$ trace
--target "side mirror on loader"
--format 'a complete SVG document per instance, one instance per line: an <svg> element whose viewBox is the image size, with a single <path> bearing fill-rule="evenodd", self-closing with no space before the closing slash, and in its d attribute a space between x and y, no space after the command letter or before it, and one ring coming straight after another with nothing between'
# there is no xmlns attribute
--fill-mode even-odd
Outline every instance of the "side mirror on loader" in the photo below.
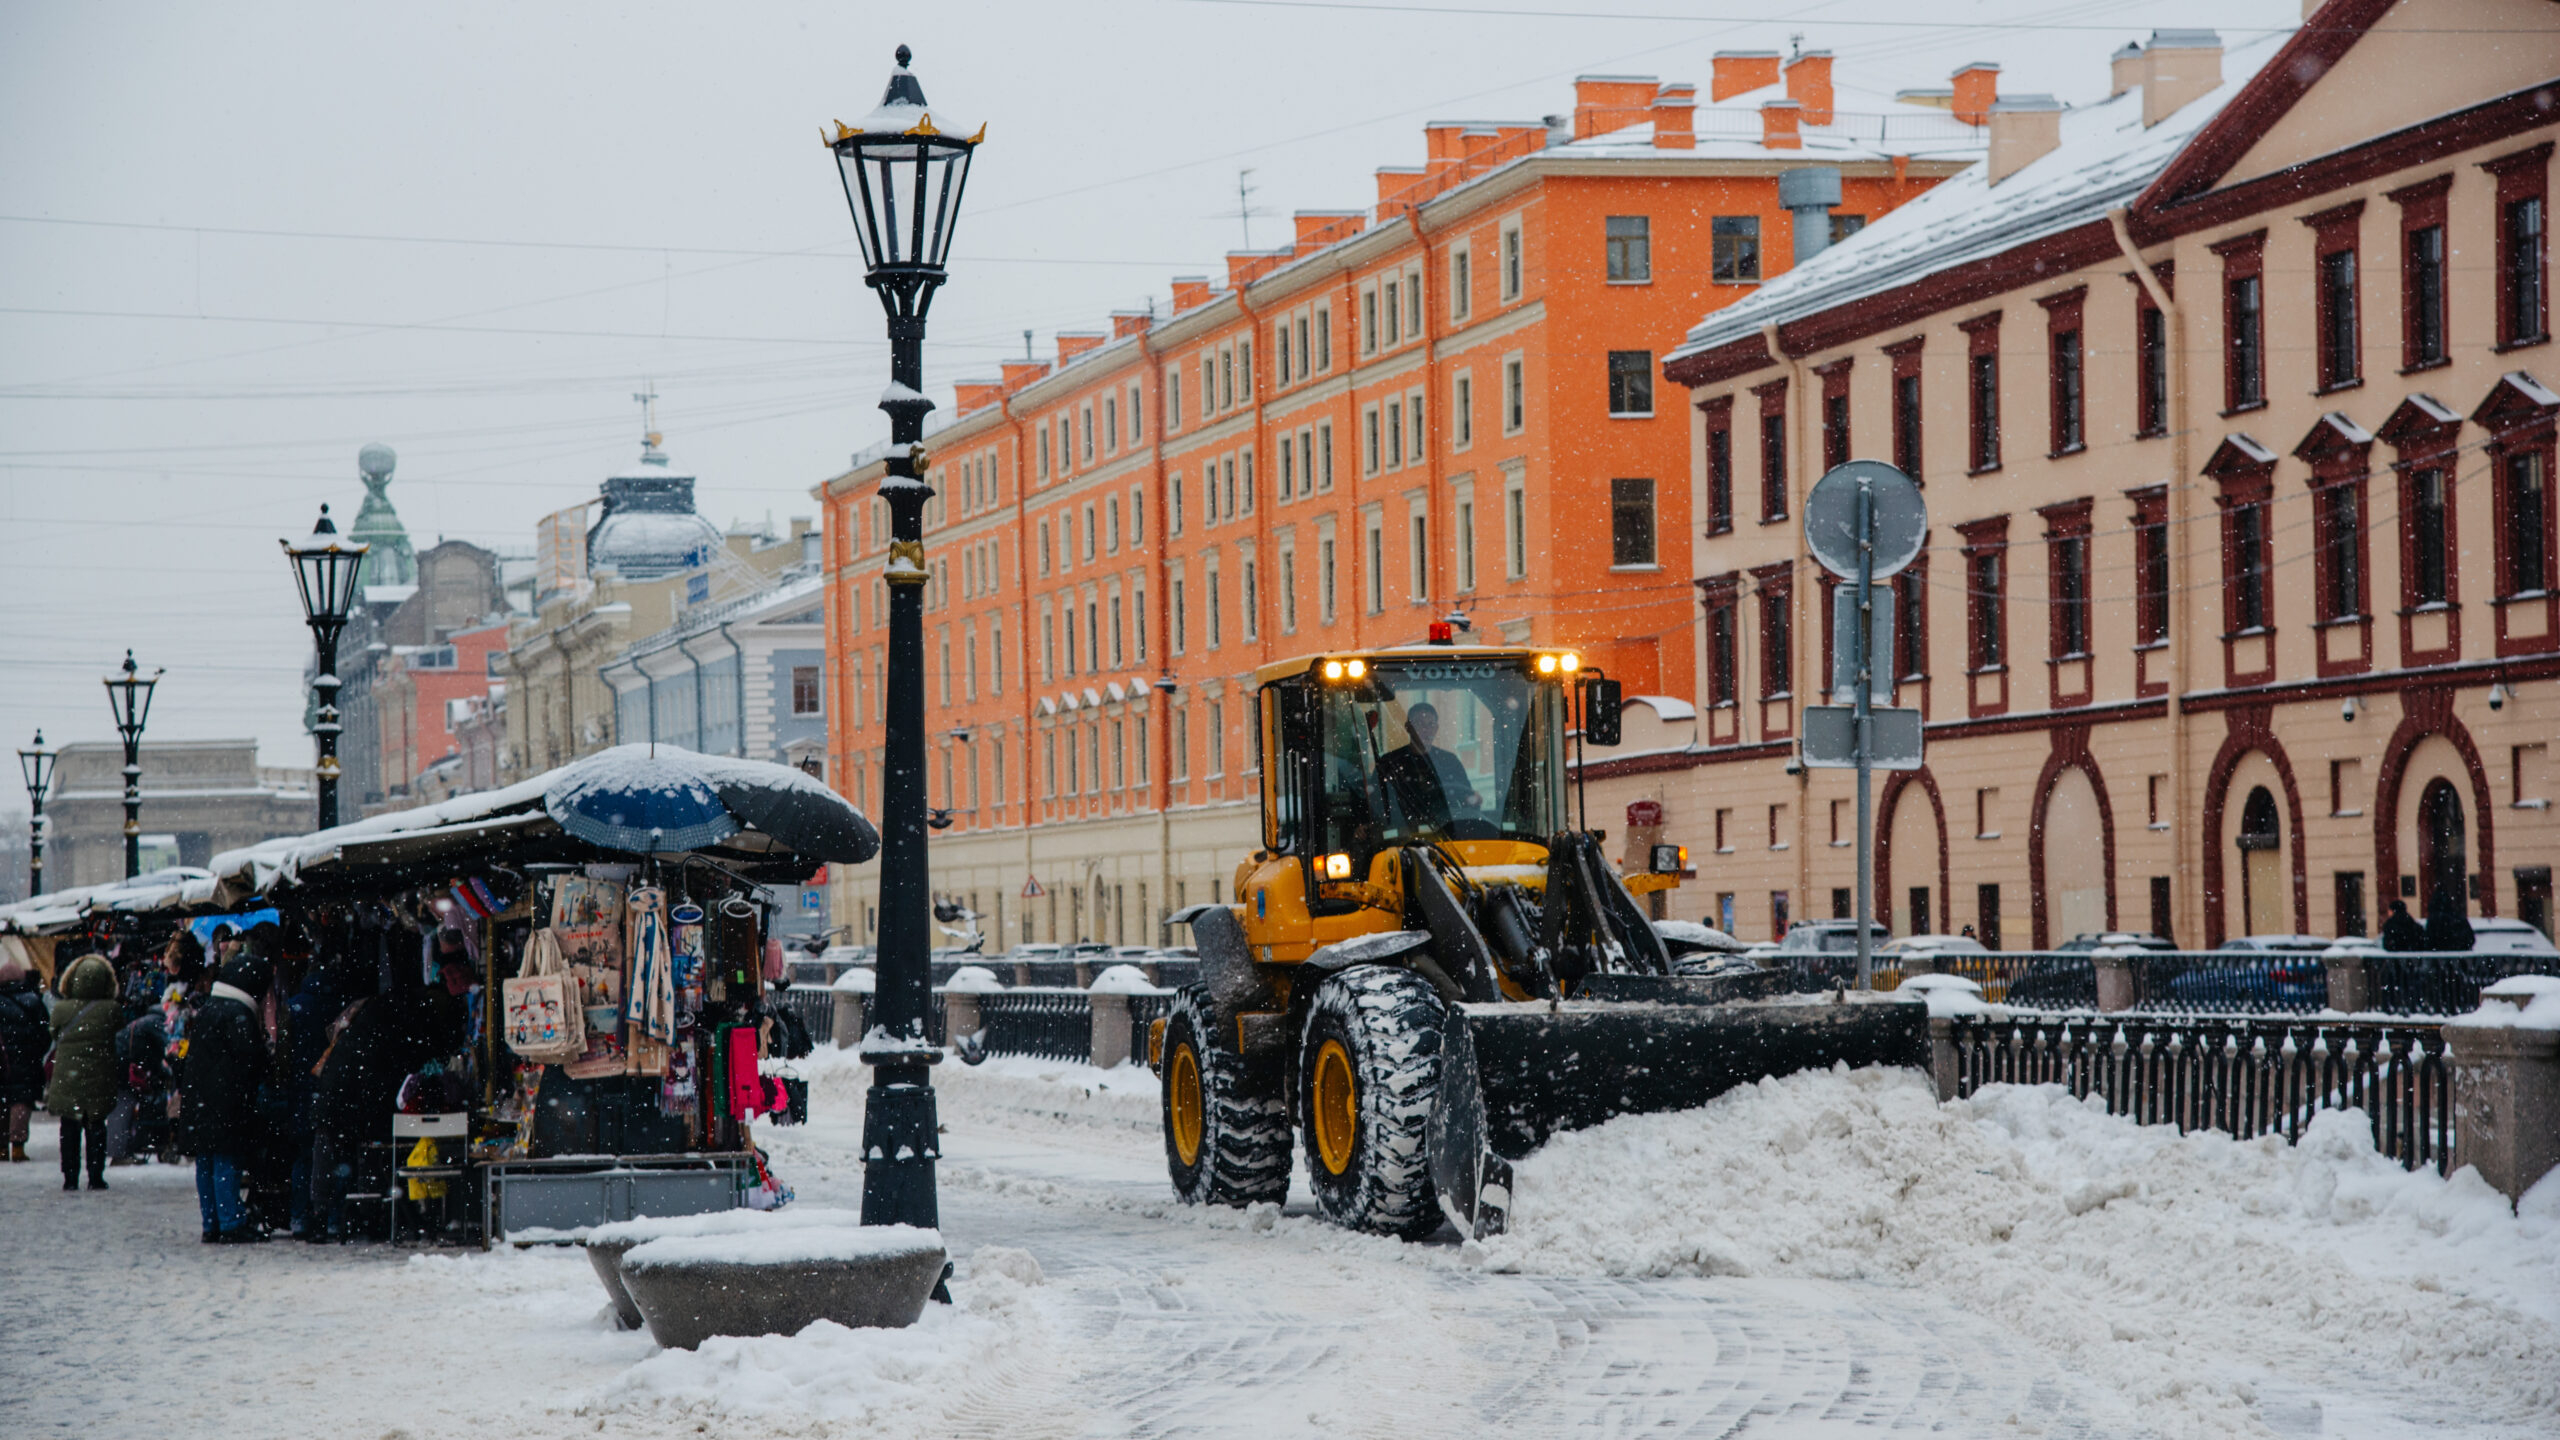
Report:
<svg viewBox="0 0 2560 1440"><path fill-rule="evenodd" d="M1623 687L1619 681L1604 677L1596 677L1583 680L1581 687L1582 729L1584 743L1589 746L1616 747L1622 742Z"/></svg>

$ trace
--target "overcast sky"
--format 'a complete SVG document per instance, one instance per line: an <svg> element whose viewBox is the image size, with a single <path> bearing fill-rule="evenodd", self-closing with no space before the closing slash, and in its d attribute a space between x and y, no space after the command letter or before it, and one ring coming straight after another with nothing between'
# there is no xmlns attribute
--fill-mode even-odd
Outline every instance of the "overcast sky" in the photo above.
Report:
<svg viewBox="0 0 2560 1440"><path fill-rule="evenodd" d="M1998 61L2004 89L2101 99L2108 51L2156 26L2220 26L2228 42L2297 21L2286 0L1935 4L1850 0L1786 9L1752 0L1340 5L1212 0L917 5L308 5L236 0L221 6L0 6L0 613L0 742L112 740L100 677L129 647L167 672L149 731L161 738L257 737L266 764L309 764L297 686L308 640L276 538L305 533L322 500L349 518L362 496L353 457L375 438L400 452L392 496L421 549L444 535L526 549L538 515L585 499L638 452L634 393L653 381L669 451L715 521L815 513L809 490L887 428L876 410L886 351L819 126L872 107L902 40L937 112L990 125L926 354L934 394L1066 329L1102 328L1109 310L1165 304L1173 274L1223 275L1223 252L1242 246L1237 171L1250 166L1253 244L1281 244L1291 210L1364 206L1375 166L1420 164L1424 120L1529 118L1569 109L1576 72L1634 72L1705 84L1717 48L1833 50L1843 110L1884 111L1895 88L1941 84L1959 61Z"/></svg>

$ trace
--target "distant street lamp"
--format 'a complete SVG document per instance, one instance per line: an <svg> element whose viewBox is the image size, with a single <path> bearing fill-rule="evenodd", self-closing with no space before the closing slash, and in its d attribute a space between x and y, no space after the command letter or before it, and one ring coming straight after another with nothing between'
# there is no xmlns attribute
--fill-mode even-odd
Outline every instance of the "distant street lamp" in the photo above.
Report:
<svg viewBox="0 0 2560 1440"><path fill-rule="evenodd" d="M59 752L46 748L40 728L35 735L32 747L18 750L31 805L30 830L31 849L30 896L43 894L44 803Z"/></svg>
<svg viewBox="0 0 2560 1440"><path fill-rule="evenodd" d="M294 568L300 599L317 649L317 673L312 684L318 703L313 729L318 749L317 769L318 828L326 829L339 824L337 747L341 728L336 698L341 683L335 674L338 642L350 615L368 543L340 538L324 502L313 531L302 545L279 539Z"/></svg>
<svg viewBox="0 0 2560 1440"><path fill-rule="evenodd" d="M116 728L123 742L125 878L130 879L140 874L140 786L139 746L157 684L165 671L157 668L147 677L139 674L133 653L129 648L120 673L104 677Z"/></svg>
<svg viewBox="0 0 2560 1440"><path fill-rule="evenodd" d="M893 422L881 493L890 506L892 536L886 564L889 616L876 1021L859 1054L874 1072L865 1107L863 1224L938 1224L934 1169L938 1129L930 1066L941 1057L928 1035L932 909L927 852L926 735L922 590L928 578L920 516L933 491L923 478L922 424L933 403L922 394L921 350L930 302L941 283L973 153L985 131L964 138L937 128L902 44L882 101L857 130L838 122L830 139L866 265L866 279L886 310L892 375L878 405Z"/></svg>

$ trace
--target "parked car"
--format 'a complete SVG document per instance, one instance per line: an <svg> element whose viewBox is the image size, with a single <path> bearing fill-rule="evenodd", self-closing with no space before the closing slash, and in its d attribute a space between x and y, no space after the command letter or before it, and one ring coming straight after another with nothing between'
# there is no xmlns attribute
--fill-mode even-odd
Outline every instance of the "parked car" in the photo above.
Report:
<svg viewBox="0 0 2560 1440"><path fill-rule="evenodd" d="M2560 946L2555 946L2551 938L2521 920L2508 917L2483 917L2470 920L2474 938L2473 952L2509 954L2560 954Z"/></svg>
<svg viewBox="0 0 2560 1440"><path fill-rule="evenodd" d="M1851 920L1801 921L1791 926L1779 943L1780 953L1788 955L1816 953L1827 954L1853 954L1857 947L1856 921ZM1870 921L1869 926L1872 946L1881 946L1890 940L1889 930L1883 924Z"/></svg>
<svg viewBox="0 0 2560 1440"><path fill-rule="evenodd" d="M2266 954L2280 953L2295 954L2322 954L2336 942L2326 937L2303 934L2267 934L2236 937L2228 940L2218 948L2223 952Z"/></svg>
<svg viewBox="0 0 2560 1440"><path fill-rule="evenodd" d="M1978 940L1971 936L1935 934L1916 934L1895 938L1879 947L1877 953L1899 957L1919 955L1974 955L1990 953Z"/></svg>
<svg viewBox="0 0 2560 1440"><path fill-rule="evenodd" d="M2081 933L2054 947L2057 952L2086 952L2101 948L2130 948L2154 951L2174 951L2178 948L2170 941L2157 935L2129 932Z"/></svg>

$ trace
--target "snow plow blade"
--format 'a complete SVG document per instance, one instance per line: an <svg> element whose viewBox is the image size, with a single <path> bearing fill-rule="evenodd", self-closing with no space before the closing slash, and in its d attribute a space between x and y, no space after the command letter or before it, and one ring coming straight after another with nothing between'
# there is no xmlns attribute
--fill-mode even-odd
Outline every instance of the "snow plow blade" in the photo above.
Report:
<svg viewBox="0 0 2560 1440"><path fill-rule="evenodd" d="M1480 1237L1504 1230L1510 1209L1511 1166L1561 1130L1585 1128L1621 1115L1688 1109L1745 1083L1839 1064L1929 1067L1927 1008L1917 1001L1863 995L1839 1002L1826 995L1743 1000L1726 999L1732 987L1683 977L1595 976L1586 988L1608 998L1451 1005L1444 1030L1438 1096L1429 1131L1430 1164L1443 1209L1462 1234Z"/></svg>

